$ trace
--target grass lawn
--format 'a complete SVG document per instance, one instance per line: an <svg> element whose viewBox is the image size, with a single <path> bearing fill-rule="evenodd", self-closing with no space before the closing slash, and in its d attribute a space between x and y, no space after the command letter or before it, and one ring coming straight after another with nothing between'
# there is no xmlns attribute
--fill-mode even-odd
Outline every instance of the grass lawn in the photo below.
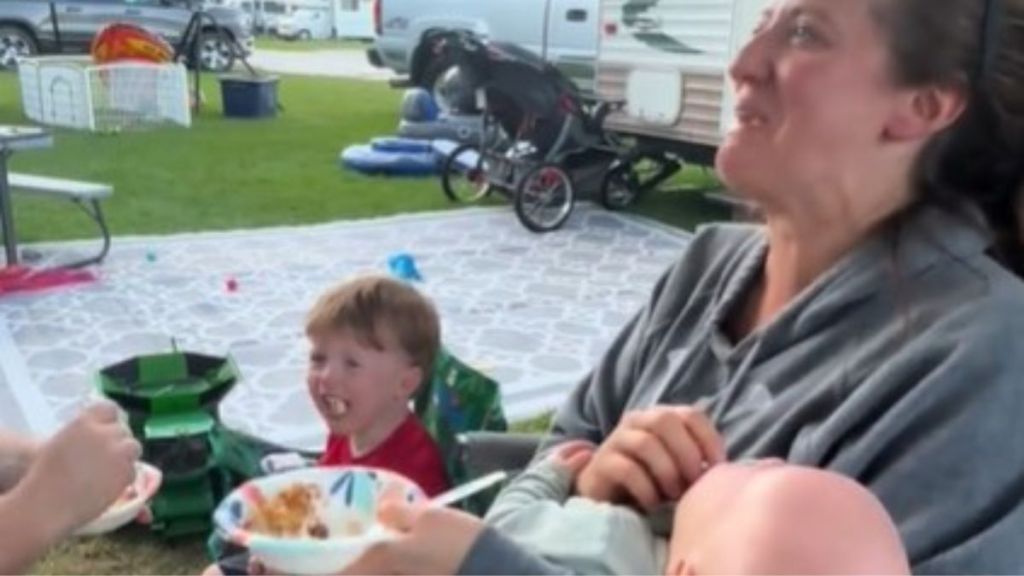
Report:
<svg viewBox="0 0 1024 576"><path fill-rule="evenodd" d="M11 159L12 170L112 183L116 193L104 205L114 235L147 234L299 224L450 208L436 180L367 177L338 169L337 155L343 147L394 131L400 94L381 83L313 77L283 77L279 91L285 110L277 119L258 121L231 120L221 117L219 88L211 76L203 80L206 103L190 129L172 128L104 135L59 130L53 149L18 153ZM95 232L85 217L65 203L18 197L15 210L19 238L28 241L89 237ZM673 225L689 227L695 223L725 216L690 192L653 193L638 203L634 210ZM15 75L0 73L0 123L24 123ZM700 171L688 171L681 180L698 185L707 181Z"/></svg>
<svg viewBox="0 0 1024 576"><path fill-rule="evenodd" d="M70 539L58 545L42 560L33 567L32 574L58 575L80 574L85 575L117 574L152 575L199 575L209 563L203 539L194 537L175 541L165 541L155 536L144 527L132 526L111 535L81 539Z"/></svg>
<svg viewBox="0 0 1024 576"><path fill-rule="evenodd" d="M370 41L346 39L329 39L323 40L293 41L271 36L263 35L256 37L255 44L256 49L291 51L340 50L365 50Z"/></svg>
<svg viewBox="0 0 1024 576"><path fill-rule="evenodd" d="M112 183L117 191L105 204L113 234L154 234L309 223L450 208L435 179L413 180L363 177L337 168L337 154L344 146L394 131L400 94L381 83L321 78L283 77L280 89L285 110L277 119L266 121L227 120L221 117L219 90L213 77L203 79L207 103L191 129L164 128L150 131L103 135L58 131L54 149L17 153L10 162L13 170ZM55 548L34 570L40 574L195 574L206 564L202 541L193 539L168 544L138 528L107 537L70 541ZM87 220L65 203L17 198L16 217L20 239L30 241L90 237L95 233ZM727 216L722 210L708 206L692 191L657 192L643 199L633 210L674 226L690 227L699 222ZM24 123L15 75L0 73L0 123ZM709 179L698 170L691 170L678 179L681 184L706 185ZM516 429L544 430L546 417L519 424Z"/></svg>
<svg viewBox="0 0 1024 576"><path fill-rule="evenodd" d="M221 117L219 87L211 76L202 81L207 102L191 129L174 128L106 135L59 131L54 149L16 154L11 163L14 170L113 183L116 194L105 204L114 234L142 234L294 224L446 208L447 203L434 180L374 179L339 170L336 159L341 148L393 130L399 95L384 84L316 78L284 77L279 90L285 111L276 119L265 121L228 120ZM16 213L20 236L26 240L75 237L92 234L82 215L57 201L18 199ZM14 76L0 76L0 122L23 122Z"/></svg>

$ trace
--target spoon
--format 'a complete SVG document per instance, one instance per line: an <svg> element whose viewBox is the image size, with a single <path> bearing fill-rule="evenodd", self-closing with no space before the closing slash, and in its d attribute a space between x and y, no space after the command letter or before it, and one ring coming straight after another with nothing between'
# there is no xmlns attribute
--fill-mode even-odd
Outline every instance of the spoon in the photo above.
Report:
<svg viewBox="0 0 1024 576"><path fill-rule="evenodd" d="M508 475L507 471L496 471L451 489L431 499L429 503L430 507L445 507L458 502L495 485L507 479Z"/></svg>

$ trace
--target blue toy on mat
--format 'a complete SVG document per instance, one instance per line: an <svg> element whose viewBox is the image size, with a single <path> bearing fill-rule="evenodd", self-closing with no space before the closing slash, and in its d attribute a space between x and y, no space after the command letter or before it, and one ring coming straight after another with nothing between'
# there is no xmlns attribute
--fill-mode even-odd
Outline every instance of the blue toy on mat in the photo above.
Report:
<svg viewBox="0 0 1024 576"><path fill-rule="evenodd" d="M387 262L389 270L393 276L407 282L422 282L423 279L416 266L415 261L413 256L407 253L395 253L389 257Z"/></svg>

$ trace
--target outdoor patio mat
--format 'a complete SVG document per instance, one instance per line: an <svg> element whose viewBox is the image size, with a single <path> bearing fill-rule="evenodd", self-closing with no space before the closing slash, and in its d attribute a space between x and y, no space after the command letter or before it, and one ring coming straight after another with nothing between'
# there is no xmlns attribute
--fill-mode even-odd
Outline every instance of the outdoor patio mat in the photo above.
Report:
<svg viewBox="0 0 1024 576"><path fill-rule="evenodd" d="M222 405L222 415L228 424L295 447L319 448L325 432L305 394L304 374L307 346L303 333L304 314L320 292L337 281L365 272L386 273L389 255L411 253L425 281L419 285L437 304L443 323L443 341L457 354L501 382L506 411L513 421L557 406L643 302L657 278L680 253L689 236L653 222L582 205L562 231L540 236L524 230L507 207L479 208L310 226L152 237L116 238L110 256L97 270L98 282L40 293L0 296L0 425L47 434L94 396L92 378L96 369L134 355L170 350L174 339L180 349L235 356L244 378ZM32 246L43 254L58 257L90 245L74 242Z"/></svg>

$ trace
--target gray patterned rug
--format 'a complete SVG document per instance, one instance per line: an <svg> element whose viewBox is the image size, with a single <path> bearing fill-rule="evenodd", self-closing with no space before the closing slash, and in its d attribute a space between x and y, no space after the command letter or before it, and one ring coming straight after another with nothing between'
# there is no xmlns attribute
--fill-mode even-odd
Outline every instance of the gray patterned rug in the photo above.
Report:
<svg viewBox="0 0 1024 576"><path fill-rule="evenodd" d="M154 237L117 238L97 283L43 293L0 297L0 424L46 435L92 397L92 375L99 368L134 355L170 350L172 337L181 349L235 357L245 377L222 404L222 415L228 424L297 447L320 447L324 431L303 391L306 349L302 316L319 292L336 281L364 272L385 272L387 257L400 251L413 255L425 280L421 287L435 302L443 319L443 340L455 353L500 381L506 409L511 419L527 417L557 406L640 305L663 270L679 255L689 236L647 220L611 213L583 204L562 231L540 237L523 229L507 207L484 208L310 226ZM82 242L35 246L46 256L84 249ZM238 290L226 288L233 279Z"/></svg>

